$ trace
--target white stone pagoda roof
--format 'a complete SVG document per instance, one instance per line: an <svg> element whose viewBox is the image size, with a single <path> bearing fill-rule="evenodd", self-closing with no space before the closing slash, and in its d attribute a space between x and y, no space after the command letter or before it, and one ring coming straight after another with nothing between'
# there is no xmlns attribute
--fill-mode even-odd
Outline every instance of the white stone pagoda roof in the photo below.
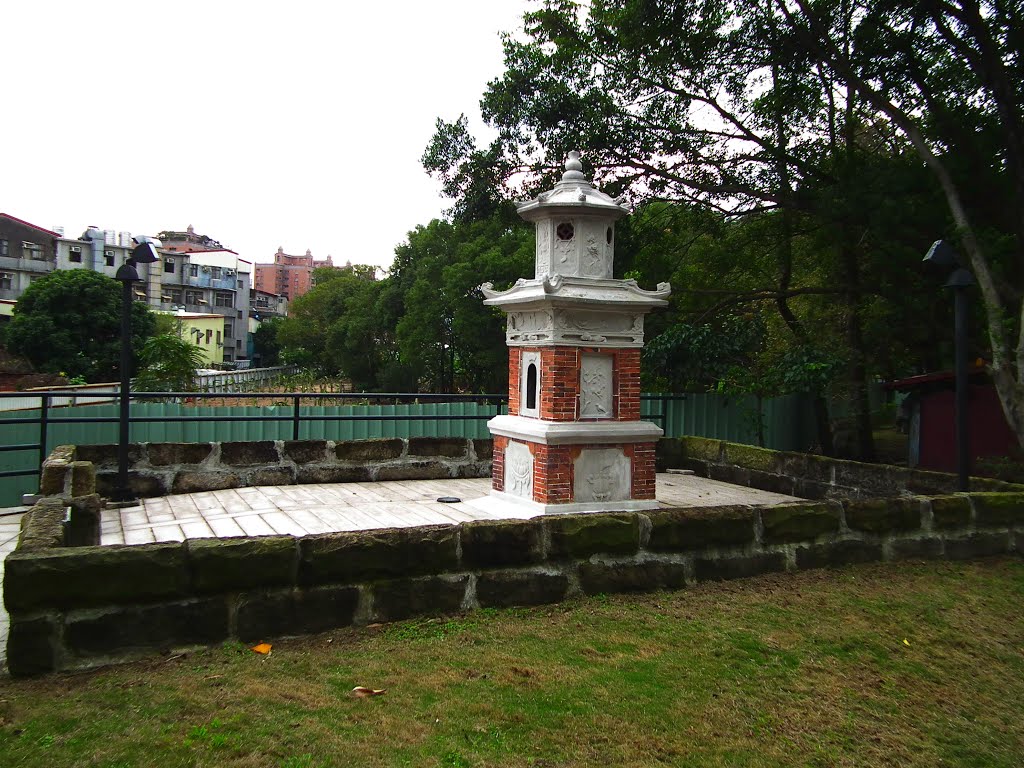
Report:
<svg viewBox="0 0 1024 768"><path fill-rule="evenodd" d="M618 218L628 214L628 210L616 200L595 188L582 172L582 165L579 153L574 151L569 153L562 179L550 190L542 193L535 198L517 204L517 211L522 218L531 221L544 215L549 215L556 210L595 213Z"/></svg>
<svg viewBox="0 0 1024 768"><path fill-rule="evenodd" d="M649 309L666 305L671 291L670 283L659 283L656 290L650 291L640 288L634 279L602 279L545 275L542 279L520 279L507 291L494 291L492 283L483 283L480 288L485 297L484 304L490 306L533 305L601 305L607 308Z"/></svg>

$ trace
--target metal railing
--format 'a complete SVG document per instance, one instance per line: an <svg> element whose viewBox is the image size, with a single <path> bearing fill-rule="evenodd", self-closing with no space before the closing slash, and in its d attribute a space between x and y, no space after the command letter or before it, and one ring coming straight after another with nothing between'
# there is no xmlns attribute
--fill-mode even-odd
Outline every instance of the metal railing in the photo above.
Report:
<svg viewBox="0 0 1024 768"><path fill-rule="evenodd" d="M269 413L257 415L222 414L201 414L180 416L129 416L129 424L154 423L254 422L291 424L291 440L302 440L303 424L319 422L366 421L446 421L487 420L507 409L508 398L507 394L360 393L282 392L131 392L131 401L169 401L195 404L203 401L230 398L267 400L290 405L288 414ZM57 424L118 424L119 416L66 416L74 403L64 390L32 391L31 396L36 402L30 407L39 411L33 416L2 418L1 425L38 424L38 442L0 445L0 452L38 451L38 465L30 469L0 470L0 478L39 475L41 466L48 453L48 436L51 426ZM344 413L324 415L304 412L302 407L304 403L322 405L326 403L384 405L443 403L474 403L493 407L495 411L481 414L370 414ZM661 422L664 427L670 402L685 399L686 395L642 395L641 400L660 402L661 413L645 413L644 418ZM120 395L116 389L105 391L89 391L90 402L116 401ZM25 393L0 392L0 400L26 397Z"/></svg>

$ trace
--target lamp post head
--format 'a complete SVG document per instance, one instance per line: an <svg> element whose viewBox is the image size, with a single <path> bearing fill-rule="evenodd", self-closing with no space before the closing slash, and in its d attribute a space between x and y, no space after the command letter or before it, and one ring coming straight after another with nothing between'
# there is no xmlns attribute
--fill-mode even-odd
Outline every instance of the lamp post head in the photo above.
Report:
<svg viewBox="0 0 1024 768"><path fill-rule="evenodd" d="M923 260L925 265L938 268L949 269L961 266L959 260L959 256L950 244L944 240L937 240L930 247Z"/></svg>
<svg viewBox="0 0 1024 768"><path fill-rule="evenodd" d="M138 264L147 264L159 261L159 256L156 249L161 246L160 240L156 238L142 235L137 235L132 238L136 244L130 255L116 273L115 279L124 283L141 282L137 269Z"/></svg>

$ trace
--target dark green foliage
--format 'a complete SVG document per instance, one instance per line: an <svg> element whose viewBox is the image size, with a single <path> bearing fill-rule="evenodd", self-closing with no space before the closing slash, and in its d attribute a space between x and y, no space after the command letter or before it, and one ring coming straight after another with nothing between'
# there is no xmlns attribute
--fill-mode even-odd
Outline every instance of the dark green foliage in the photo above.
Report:
<svg viewBox="0 0 1024 768"><path fill-rule="evenodd" d="M62 372L71 377L82 377L88 382L109 382L119 379L120 355L121 285L113 279L89 270L60 270L51 273L31 284L19 300L5 334L5 341L10 352L27 358L40 371L54 373ZM146 339L154 333L156 325L154 317L145 304L133 301L131 308L132 350L137 355Z"/></svg>
<svg viewBox="0 0 1024 768"><path fill-rule="evenodd" d="M200 348L186 339L170 334L163 334L148 339L143 346L140 355L140 368L137 377L133 383L133 388L143 391L182 392L195 390L196 371L204 363L204 355Z"/></svg>

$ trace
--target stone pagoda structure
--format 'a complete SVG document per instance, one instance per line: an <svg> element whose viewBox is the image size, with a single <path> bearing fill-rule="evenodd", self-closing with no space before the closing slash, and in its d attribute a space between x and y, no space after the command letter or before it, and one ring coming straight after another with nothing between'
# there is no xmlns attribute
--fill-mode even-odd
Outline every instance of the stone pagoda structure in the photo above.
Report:
<svg viewBox="0 0 1024 768"><path fill-rule="evenodd" d="M654 424L640 420L640 361L645 313L667 304L670 284L659 284L656 291L642 290L634 280L614 279L612 272L616 221L629 211L595 188L583 173L578 152L571 152L561 181L551 190L518 205L519 215L536 226L536 255L534 279L520 279L508 291L495 291L490 283L482 285L486 305L500 307L507 315L507 344L509 348L509 414L494 417L488 425L494 440L492 495L543 512L635 510L655 507L655 443L663 431Z"/></svg>

